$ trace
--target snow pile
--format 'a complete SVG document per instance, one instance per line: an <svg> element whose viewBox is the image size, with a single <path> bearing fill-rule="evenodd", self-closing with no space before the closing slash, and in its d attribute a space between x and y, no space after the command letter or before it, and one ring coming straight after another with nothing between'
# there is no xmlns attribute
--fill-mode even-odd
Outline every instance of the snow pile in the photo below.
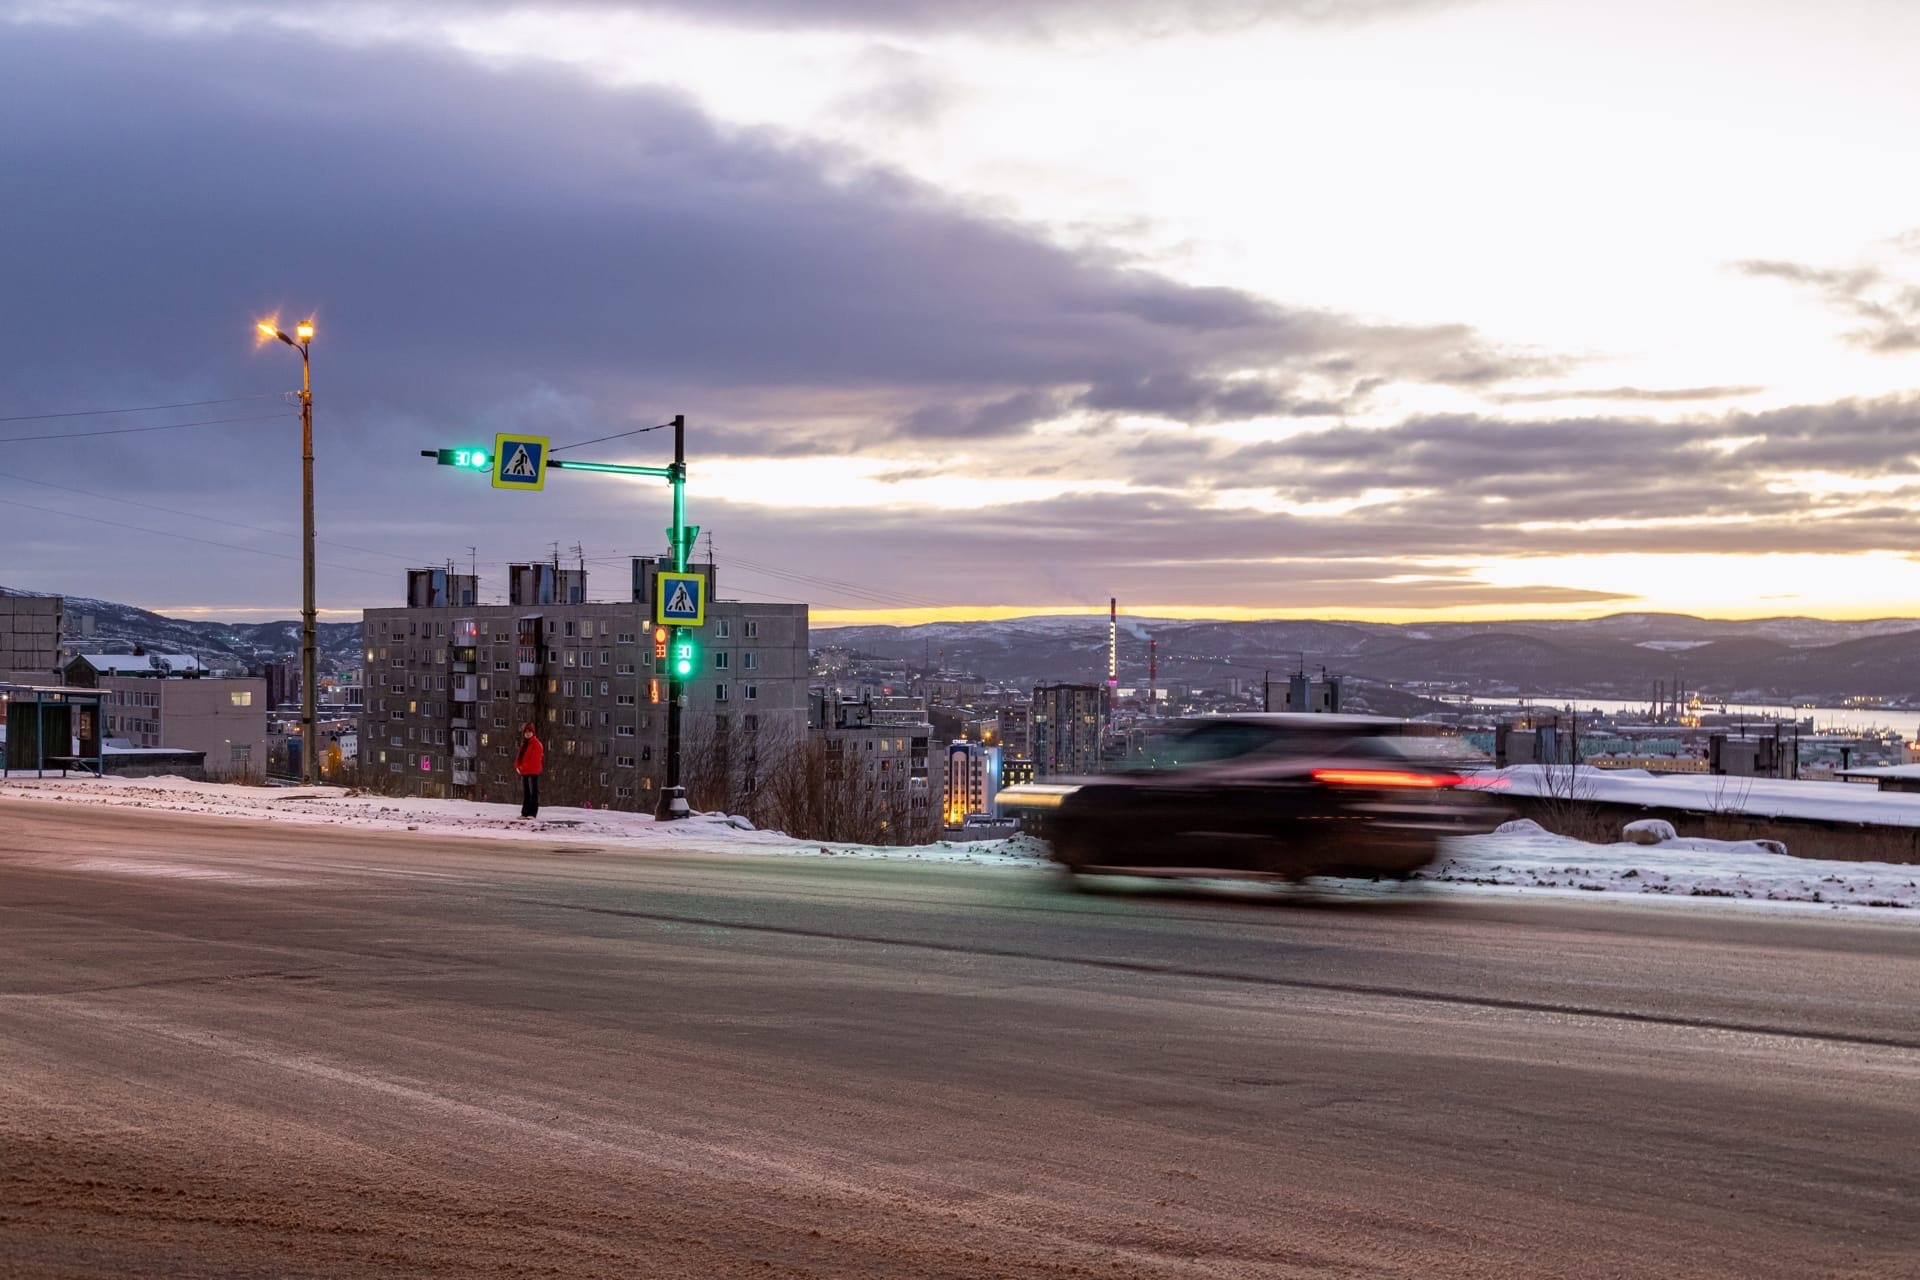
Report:
<svg viewBox="0 0 1920 1280"><path fill-rule="evenodd" d="M1437 884L1597 892L1897 908L1920 907L1920 866L1812 860L1788 856L1775 841L1736 842L1682 837L1648 845L1625 842L1601 846L1551 834L1527 819L1505 824L1494 833L1448 840L1442 859L1419 876Z"/></svg>
<svg viewBox="0 0 1920 1280"><path fill-rule="evenodd" d="M1573 800L1764 817L1784 817L1893 826L1920 826L1920 793L1881 792L1869 784L1748 778L1700 774L1654 774L1638 769L1609 770L1583 766L1521 765L1475 773L1465 785L1500 795L1569 797Z"/></svg>
<svg viewBox="0 0 1920 1280"><path fill-rule="evenodd" d="M221 818L536 841L548 844L619 845L665 852L756 853L868 857L999 865L1030 863L1033 854L1006 841L945 841L911 848L797 840L780 832L757 830L747 818L717 813L700 814L677 822L657 823L651 815L609 810L543 806L537 820L519 819L518 804L370 795L337 788L277 788L194 781L173 776L134 778L76 776L67 778L11 778L0 782L0 805L11 798L136 808Z"/></svg>

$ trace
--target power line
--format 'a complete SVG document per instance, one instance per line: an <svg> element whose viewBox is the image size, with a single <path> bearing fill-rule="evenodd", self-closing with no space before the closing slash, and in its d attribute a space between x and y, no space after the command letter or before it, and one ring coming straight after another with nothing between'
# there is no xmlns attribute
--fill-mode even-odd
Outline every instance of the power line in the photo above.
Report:
<svg viewBox="0 0 1920 1280"><path fill-rule="evenodd" d="M0 503L71 519L82 520L155 536L169 537L219 548L286 560L299 560L298 556L212 540L167 530L146 528L95 516L49 508L0 496ZM389 576L386 571L369 569L323 562L325 567L346 572L361 573L385 578Z"/></svg>
<svg viewBox="0 0 1920 1280"><path fill-rule="evenodd" d="M246 396L124 408L17 415L0 417L0 423L23 421L32 421L78 417L118 415L184 407L195 407L265 399L287 394L283 392L272 392Z"/></svg>
<svg viewBox="0 0 1920 1280"><path fill-rule="evenodd" d="M131 505L170 515L182 516L278 537L298 538L298 533L257 526L202 514L134 501L117 494L107 494L12 473L0 472L0 478L9 479L110 501L122 505ZM317 542L347 550L413 564L408 558L329 539L317 538Z"/></svg>
<svg viewBox="0 0 1920 1280"><path fill-rule="evenodd" d="M278 414L236 417L189 422L159 426L135 427L80 432L58 433L0 438L0 445L49 440L71 440L91 437L164 431L229 423L263 421L285 419L295 415L283 412Z"/></svg>

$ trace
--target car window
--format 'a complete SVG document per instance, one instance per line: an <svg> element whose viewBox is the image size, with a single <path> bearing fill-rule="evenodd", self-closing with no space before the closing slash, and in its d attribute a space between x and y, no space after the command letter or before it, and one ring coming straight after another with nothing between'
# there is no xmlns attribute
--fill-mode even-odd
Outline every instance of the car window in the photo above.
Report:
<svg viewBox="0 0 1920 1280"><path fill-rule="evenodd" d="M1272 729L1262 726L1228 721L1218 724L1204 725L1184 733L1161 739L1148 748L1149 766L1156 768L1182 768L1234 758L1274 745L1279 737Z"/></svg>

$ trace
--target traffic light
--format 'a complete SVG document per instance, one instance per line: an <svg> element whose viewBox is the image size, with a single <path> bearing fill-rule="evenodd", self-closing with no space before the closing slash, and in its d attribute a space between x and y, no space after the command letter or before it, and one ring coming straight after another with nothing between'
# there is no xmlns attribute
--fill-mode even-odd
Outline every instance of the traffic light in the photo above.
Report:
<svg viewBox="0 0 1920 1280"><path fill-rule="evenodd" d="M669 632L665 626L656 626L653 631L653 656L656 663L663 664L667 656Z"/></svg>
<svg viewBox="0 0 1920 1280"><path fill-rule="evenodd" d="M475 447L445 448L430 451L422 450L422 456L434 457L438 465L456 467L485 472L491 469L493 457L486 449Z"/></svg>
<svg viewBox="0 0 1920 1280"><path fill-rule="evenodd" d="M671 671L674 677L683 680L691 676L697 667L697 655L695 642L691 637L682 636L674 642Z"/></svg>

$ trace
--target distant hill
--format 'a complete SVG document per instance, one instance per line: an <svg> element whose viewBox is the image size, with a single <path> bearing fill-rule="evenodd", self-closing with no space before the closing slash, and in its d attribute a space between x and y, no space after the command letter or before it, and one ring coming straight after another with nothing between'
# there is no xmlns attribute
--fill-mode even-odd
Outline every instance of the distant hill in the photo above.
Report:
<svg viewBox="0 0 1920 1280"><path fill-rule="evenodd" d="M1162 682L1215 682L1235 676L1258 681L1270 670L1276 679L1301 666L1383 683L1432 682L1482 692L1501 690L1536 696L1650 697L1656 681L1674 682L1712 697L1835 698L1858 695L1920 699L1920 618L1842 622L1805 618L1724 621L1676 614L1639 613L1570 621L1394 624L1301 620L1238 622L1121 618L1121 681L1128 686L1145 683L1148 637L1156 640ZM1105 678L1107 623L1103 617L1033 617L992 622L813 628L815 647L832 645L917 666L927 661L1007 683Z"/></svg>
<svg viewBox="0 0 1920 1280"><path fill-rule="evenodd" d="M129 653L137 646L152 652L192 653L214 668L241 667L299 654L301 626L297 620L244 624L178 619L119 603L65 595L63 643L82 652ZM322 668L359 666L360 622L317 624L317 636ZM20 595L48 595L0 587L0 593Z"/></svg>

